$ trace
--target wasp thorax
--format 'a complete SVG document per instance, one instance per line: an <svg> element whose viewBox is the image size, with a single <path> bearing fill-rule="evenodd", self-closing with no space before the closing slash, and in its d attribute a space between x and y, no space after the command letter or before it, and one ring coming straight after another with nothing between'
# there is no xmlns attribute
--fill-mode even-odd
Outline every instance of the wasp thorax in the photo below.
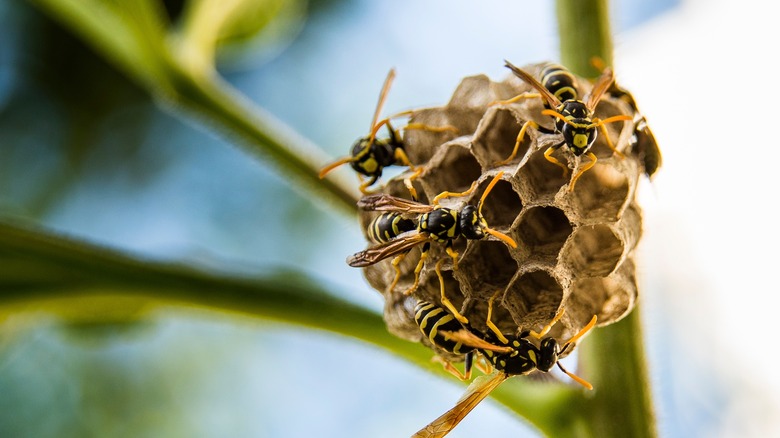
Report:
<svg viewBox="0 0 780 438"><path fill-rule="evenodd" d="M422 130L406 130L404 138L405 149L422 171L414 183L421 201L428 203L445 190L454 193L467 191L475 180L478 188L461 197L451 197L442 202L443 206L424 215L405 214L411 219L419 219L418 230L431 233L430 250L419 274L419 282L412 295L403 295L413 284L420 251L416 245L397 266L401 275L392 290L387 290L397 275L391 258L365 268L367 280L386 297L385 317L390 331L403 338L419 341L423 338L412 311L417 300L440 304L442 283L448 298L476 330L487 332L487 301L497 293L491 319L507 337L523 330L542 330L562 308L566 311L543 340L539 357L549 357L553 363L556 349L585 326L595 314L599 325L613 324L632 310L638 294L634 263L635 251L641 232L641 212L634 197L643 169L640 159L627 147L635 128L632 120L604 125L614 146L625 155L625 159L612 152L604 142L593 142L594 137L587 137L585 144L598 158L597 164L583 174L572 191L567 189L574 172L565 173L543 156L547 148L561 141L569 128L557 133L529 130L514 160L499 167L494 164L510 155L524 122L549 120L539 99L524 99L503 106L490 103L534 90L514 75L501 82L493 82L483 75L464 79L446 106L416 111L410 122L429 125L450 125L458 129L457 139ZM602 119L622 114L635 115L633 107L606 92L595 109ZM388 181L382 192L398 197L411 199L402 176ZM487 227L517 241L516 249L497 239L484 239ZM575 77L576 95L588 97L591 82ZM481 204L482 195L499 170L505 172ZM570 116L589 116L587 109L574 106L568 110ZM462 233L449 248L440 240L458 231ZM376 214L366 211L360 218L365 228ZM529 74L538 75L541 65L523 67ZM435 271L436 263L443 259L441 282ZM457 252L457 266L451 262L450 252ZM547 361L539 361L540 368L548 367ZM563 162L565 154L555 154Z"/></svg>

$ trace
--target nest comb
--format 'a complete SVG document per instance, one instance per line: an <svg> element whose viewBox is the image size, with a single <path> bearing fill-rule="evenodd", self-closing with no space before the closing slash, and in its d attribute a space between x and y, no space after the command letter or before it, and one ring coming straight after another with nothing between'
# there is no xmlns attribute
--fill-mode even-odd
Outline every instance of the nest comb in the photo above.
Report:
<svg viewBox="0 0 780 438"><path fill-rule="evenodd" d="M590 150L599 158L595 166L583 174L572 191L568 190L573 171L567 174L544 158L543 152L562 137L529 129L515 159L500 167L495 164L510 155L522 124L531 119L549 129L553 129L553 118L540 114L544 107L541 99L524 99L512 104L490 105L533 89L514 76L498 83L483 75L464 78L447 105L415 111L411 122L434 126L454 125L459 133L406 130L404 138L406 151L413 164L424 169L415 183L421 202L427 202L443 191L462 192L478 180L478 189L468 197L446 199L445 207L460 208L468 203L476 205L487 184L500 170L505 172L485 201L482 211L490 227L509 235L519 244L515 250L494 239L476 241L459 238L454 243L461 256L456 271L447 259L442 272L447 295L476 328L486 330L487 300L500 289L500 299L496 300L492 321L505 333L540 329L565 307L565 314L549 334L561 341L573 336L597 314L599 327L616 322L633 310L638 294L633 254L641 234L641 212L634 197L645 164L641 155L632 150L635 124L631 121L606 125L610 138L624 157L614 154L601 134ZM389 259L363 269L368 282L385 296L384 318L391 333L412 341L425 342L412 316L417 299L440 303L440 285L434 267L441 257L448 258L442 245L433 243L415 292L408 296L403 293L412 283L420 249L415 247L400 265L402 274L395 290L387 290L396 275ZM602 119L621 114L635 116L635 106L607 93L597 105L595 116ZM400 175L388 182L381 191L399 197L410 198ZM554 154L573 168L577 160L563 147ZM364 230L377 212L363 211L359 219ZM581 97L589 91L591 83L578 77L577 86ZM523 67L531 74L537 73L543 64Z"/></svg>

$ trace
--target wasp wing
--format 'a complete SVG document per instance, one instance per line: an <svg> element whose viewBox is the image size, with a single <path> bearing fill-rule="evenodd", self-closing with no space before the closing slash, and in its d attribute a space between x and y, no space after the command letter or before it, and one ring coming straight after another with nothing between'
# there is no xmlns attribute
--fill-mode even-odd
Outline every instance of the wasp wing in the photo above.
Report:
<svg viewBox="0 0 780 438"><path fill-rule="evenodd" d="M484 350L494 351L500 353L507 353L511 351L513 347L495 345L485 340L465 328L457 331L447 331L439 330L438 333L442 334L447 339L455 342L459 342L464 345Z"/></svg>
<svg viewBox="0 0 780 438"><path fill-rule="evenodd" d="M406 213L426 213L433 210L434 206L385 194L378 194L363 197L357 202L358 207L364 210L371 211L384 211Z"/></svg>
<svg viewBox="0 0 780 438"><path fill-rule="evenodd" d="M474 380L464 395L453 408L432 422L412 436L412 438L440 438L446 435L460 423L463 419L469 413L497 387L510 376L507 373L499 372L492 375L481 376Z"/></svg>
<svg viewBox="0 0 780 438"><path fill-rule="evenodd" d="M505 60L505 66L509 68L514 74L538 91L547 102L551 108L558 108L561 104L560 100L554 95L535 78L531 75L523 70L515 66L508 61Z"/></svg>
<svg viewBox="0 0 780 438"><path fill-rule="evenodd" d="M592 113L604 94L611 86L614 81L614 75L611 68L606 68L597 80L586 99L586 106L591 113Z"/></svg>
<svg viewBox="0 0 780 438"><path fill-rule="evenodd" d="M429 234L414 230L403 234L387 242L367 249L354 254L347 258L347 263L353 267L364 267L372 265L380 261L408 250L419 244L429 240Z"/></svg>

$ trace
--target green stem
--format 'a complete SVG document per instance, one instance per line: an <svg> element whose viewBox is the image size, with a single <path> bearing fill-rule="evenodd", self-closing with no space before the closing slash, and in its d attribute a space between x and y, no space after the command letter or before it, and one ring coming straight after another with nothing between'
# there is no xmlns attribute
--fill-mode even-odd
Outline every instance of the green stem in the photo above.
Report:
<svg viewBox="0 0 780 438"><path fill-rule="evenodd" d="M609 9L607 0L557 0L556 7L559 30L561 62L576 74L590 78L596 78L602 71L592 64L595 57L601 59L605 65L612 65L612 54L613 50L609 20Z"/></svg>
<svg viewBox="0 0 780 438"><path fill-rule="evenodd" d="M344 179L332 175L324 179L319 179L319 169L333 158L323 153L318 147L248 100L215 74L196 77L172 65L172 80L177 93L174 104L180 104L196 119L203 119L208 124L217 124L216 130L236 139L244 151L262 160L267 160L275 164L277 169L291 185L298 188L315 200L316 205L321 206L323 201L336 206L344 213L354 216L357 212L356 204L358 197L356 186L357 178L350 184Z"/></svg>
<svg viewBox="0 0 780 438"><path fill-rule="evenodd" d="M643 344L640 308L635 308L629 315L619 322L608 327L596 330L578 349L580 357L592 382L597 389L592 399L584 400L581 405L587 412L587 426L592 437L655 437L656 433L654 412Z"/></svg>
<svg viewBox="0 0 780 438"><path fill-rule="evenodd" d="M286 272L260 277L248 278L210 273L184 266L144 260L101 247L70 239L39 229L0 221L0 316L29 308L46 311L79 321L91 323L125 321L155 309L173 306L185 308L193 307L298 325L351 337L379 347L455 383L452 376L431 360L433 353L421 344L405 341L388 333L381 315L343 300L301 272ZM523 378L513 378L493 392L494 398L547 434L555 433L556 415L580 391L566 386L539 383ZM432 411L431 420L440 414Z"/></svg>
<svg viewBox="0 0 780 438"><path fill-rule="evenodd" d="M241 95L220 78L211 65L193 61L187 45L182 45L180 36L165 28L159 5L154 0L108 3L97 0L30 0L75 34L155 98L167 104L174 114L186 113L204 121L201 125L239 140L238 145L252 156L268 159L290 184L311 197L316 206L323 206L324 201L337 206L339 210L353 216L357 213L356 203L358 196L355 181L350 182L336 175L320 180L318 176L319 168L333 159L314 144L308 141Z"/></svg>

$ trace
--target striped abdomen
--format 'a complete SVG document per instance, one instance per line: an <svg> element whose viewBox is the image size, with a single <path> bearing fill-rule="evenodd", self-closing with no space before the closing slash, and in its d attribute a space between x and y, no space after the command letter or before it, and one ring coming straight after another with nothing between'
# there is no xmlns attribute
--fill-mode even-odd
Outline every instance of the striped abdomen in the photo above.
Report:
<svg viewBox="0 0 780 438"><path fill-rule="evenodd" d="M466 354L476 349L461 343L446 339L441 333L442 331L455 332L465 328L457 321L454 316L442 308L429 302L419 301L415 309L415 320L421 331L428 339L433 344L449 352L456 354Z"/></svg>
<svg viewBox="0 0 780 438"><path fill-rule="evenodd" d="M543 86L554 95L560 102L564 102L568 100L577 100L577 91L574 86L575 80L573 75L564 67L560 65L551 63L544 66L540 73L540 81Z"/></svg>
<svg viewBox="0 0 780 438"><path fill-rule="evenodd" d="M414 230L416 227L415 223L410 219L403 218L401 214L393 212L381 214L371 221L368 227L368 235L371 240L376 243L383 243L387 242L401 234L408 231Z"/></svg>

